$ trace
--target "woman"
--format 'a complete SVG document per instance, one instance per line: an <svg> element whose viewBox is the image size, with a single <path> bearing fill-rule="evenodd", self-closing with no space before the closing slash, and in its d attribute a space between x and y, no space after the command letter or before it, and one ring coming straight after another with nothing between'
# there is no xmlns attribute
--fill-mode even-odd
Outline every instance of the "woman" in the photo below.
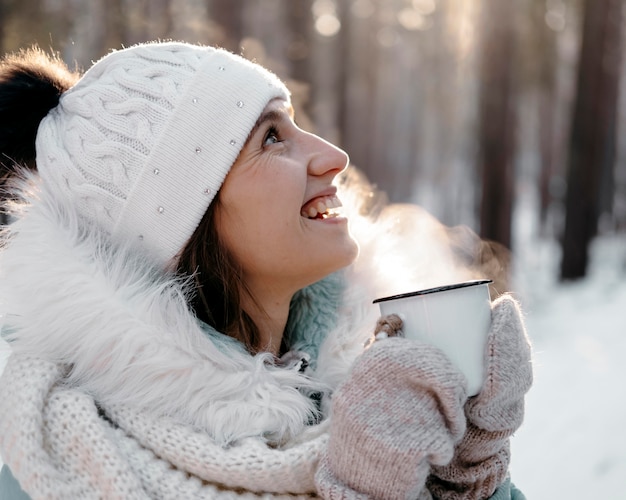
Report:
<svg viewBox="0 0 626 500"><path fill-rule="evenodd" d="M401 237L381 230L385 220L361 216L367 192L341 184L344 201L351 199L351 233L336 189L349 161L344 152L296 126L287 89L270 71L225 51L179 43L154 43L112 52L79 78L37 50L6 58L0 74L1 147L5 163L30 166L14 177L7 204L13 222L5 228L0 261L0 299L4 320L3 335L13 351L0 383L0 454L8 467L3 472L3 487L22 488L31 498L227 498L240 497L409 498L522 498L508 480L508 437L522 424L524 395L531 384L530 352L517 306L509 296L493 304L486 383L479 396L467 398L464 378L438 349L400 338L383 339L363 352L378 317L371 303L389 277L376 275L384 251L397 247Z"/></svg>

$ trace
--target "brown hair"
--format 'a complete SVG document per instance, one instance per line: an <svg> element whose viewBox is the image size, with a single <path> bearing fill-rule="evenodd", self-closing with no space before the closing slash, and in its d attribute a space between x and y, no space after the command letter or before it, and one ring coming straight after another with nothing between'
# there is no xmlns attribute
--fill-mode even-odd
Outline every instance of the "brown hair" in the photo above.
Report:
<svg viewBox="0 0 626 500"><path fill-rule="evenodd" d="M249 292L242 278L241 268L218 234L216 220L220 202L219 192L205 213L199 225L181 252L176 272L184 276L190 276L193 280L195 292L189 302L197 317L217 330L240 341L251 352L257 352L259 341L259 330L252 319L242 308L242 295Z"/></svg>

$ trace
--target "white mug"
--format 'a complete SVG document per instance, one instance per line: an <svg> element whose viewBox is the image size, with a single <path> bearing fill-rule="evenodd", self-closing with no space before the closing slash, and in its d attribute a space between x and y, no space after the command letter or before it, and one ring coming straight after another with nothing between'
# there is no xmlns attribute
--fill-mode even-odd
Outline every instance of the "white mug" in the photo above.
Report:
<svg viewBox="0 0 626 500"><path fill-rule="evenodd" d="M479 393L483 385L485 374L485 346L491 323L491 313L489 287L491 280L474 280L376 299L374 303L378 304L382 315L397 314L403 321L403 337L434 345L443 351L457 368L465 375L468 385L468 395L472 396Z"/></svg>

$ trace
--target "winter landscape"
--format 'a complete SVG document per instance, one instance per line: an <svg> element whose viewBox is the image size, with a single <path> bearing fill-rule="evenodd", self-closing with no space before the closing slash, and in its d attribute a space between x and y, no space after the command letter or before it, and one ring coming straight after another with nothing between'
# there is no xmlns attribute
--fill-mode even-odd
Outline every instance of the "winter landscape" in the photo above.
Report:
<svg viewBox="0 0 626 500"><path fill-rule="evenodd" d="M624 236L596 240L592 250L593 259L590 275L582 281L568 284L558 284L554 279L559 253L554 244L537 242L529 248L518 272L520 295L527 317L527 324L535 349L535 383L528 396L525 423L513 440L512 475L529 499L626 499L626 433L622 427L626 417L624 382L626 375L624 356L626 352L626 315L624 311L626 304L626 248Z"/></svg>
<svg viewBox="0 0 626 500"><path fill-rule="evenodd" d="M477 208L485 200L485 213L505 213L511 224L497 235L483 229L481 235L508 245L512 234L514 291L523 308L534 351L534 385L527 397L526 420L512 440L512 480L530 500L626 500L626 340L626 66L623 3L618 0L521 0L513 3L494 0L258 0L163 0L148 2L117 0L0 0L0 54L39 43L44 49L50 46L72 65L85 68L111 49L153 39L178 39L226 47L266 65L290 82L300 124L349 151L353 162L395 202L417 202L447 225L480 226ZM584 279L559 282L561 251L557 235L562 235L566 211L571 213L574 229L581 226L585 196L575 193L582 178L568 177L568 171L586 172L602 186L583 181L595 200L586 208L605 217L591 246L591 264ZM0 339L0 374L5 366L10 348ZM562 211L539 227L540 204L544 212ZM578 98L595 113L576 113ZM568 158L584 158L584 170L573 167ZM492 179L493 192L486 191L484 179ZM602 76L593 86L588 75ZM587 157L578 148L587 143ZM578 241L567 248L581 248Z"/></svg>

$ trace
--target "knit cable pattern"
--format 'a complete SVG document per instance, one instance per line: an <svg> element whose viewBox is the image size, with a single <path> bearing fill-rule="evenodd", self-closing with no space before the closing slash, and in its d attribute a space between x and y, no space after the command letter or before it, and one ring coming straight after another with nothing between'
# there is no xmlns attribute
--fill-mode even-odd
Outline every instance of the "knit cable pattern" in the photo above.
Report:
<svg viewBox="0 0 626 500"><path fill-rule="evenodd" d="M64 93L58 105L40 123L36 141L36 161L47 188L55 191L91 223L95 224L120 242L133 242L162 265L166 265L182 248L195 229L237 157L256 121L268 103L274 98L289 99L289 92L275 75L258 65L224 50L179 43L157 43L139 45L111 53L93 65L73 88Z"/></svg>

